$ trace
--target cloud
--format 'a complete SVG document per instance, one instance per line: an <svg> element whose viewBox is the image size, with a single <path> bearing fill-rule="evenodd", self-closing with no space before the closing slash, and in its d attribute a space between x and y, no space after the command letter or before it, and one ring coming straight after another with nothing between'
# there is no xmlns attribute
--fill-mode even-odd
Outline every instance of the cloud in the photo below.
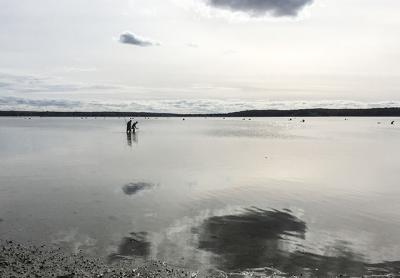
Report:
<svg viewBox="0 0 400 278"><path fill-rule="evenodd" d="M241 111L245 110L270 109L282 110L293 109L330 108L332 109L349 108L358 109L371 108L400 107L400 101L365 102L346 100L318 101L274 101L254 100L234 99L230 100L214 99L172 99L168 100L162 99L139 99L134 101L126 100L83 100L51 97L41 98L10 96L0 96L0 110L24 110L57 111L123 111L146 112L196 113L223 113Z"/></svg>
<svg viewBox="0 0 400 278"><path fill-rule="evenodd" d="M199 46L197 44L193 43L188 43L187 46L191 48L198 48Z"/></svg>
<svg viewBox="0 0 400 278"><path fill-rule="evenodd" d="M400 107L400 100L367 102L347 100L305 100L271 101L252 98L240 98L240 97L225 99L213 97L213 93L217 92L221 95L238 95L240 91L263 90L265 88L239 87L225 87L209 85L205 86L196 85L189 87L169 87L125 86L117 84L71 82L67 80L44 76L8 74L0 72L0 110L78 111L124 111L147 112L196 113L225 113L246 110L269 109L299 109L322 108L369 108ZM187 96L204 96L204 98L186 97Z"/></svg>
<svg viewBox="0 0 400 278"><path fill-rule="evenodd" d="M50 110L57 110L55 111L64 110L72 110L81 108L81 103L78 101L59 99L33 99L13 97L0 97L0 110L43 110L41 109Z"/></svg>
<svg viewBox="0 0 400 278"><path fill-rule="evenodd" d="M51 78L43 76L23 75L16 75L10 74L0 73L0 88L1 92L6 93L28 93L32 94L39 93L67 93L87 91L110 90L114 90L119 89L117 86L104 84L74 83L68 82L61 79Z"/></svg>
<svg viewBox="0 0 400 278"><path fill-rule="evenodd" d="M159 45L159 43L153 41L148 39L143 38L133 33L129 32L125 32L121 34L119 40L121 43L134 45L142 47L147 47L157 45Z"/></svg>
<svg viewBox="0 0 400 278"><path fill-rule="evenodd" d="M304 7L313 3L313 0L205 0L208 5L218 8L225 9L232 11L243 12L249 15L254 17L263 16L267 14L271 15L275 17L290 16L297 16L298 14Z"/></svg>

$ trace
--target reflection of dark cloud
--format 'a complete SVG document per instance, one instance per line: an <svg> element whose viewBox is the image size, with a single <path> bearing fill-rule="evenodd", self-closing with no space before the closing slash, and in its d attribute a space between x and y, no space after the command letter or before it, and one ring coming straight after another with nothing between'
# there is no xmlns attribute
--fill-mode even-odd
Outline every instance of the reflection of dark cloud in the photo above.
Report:
<svg viewBox="0 0 400 278"><path fill-rule="evenodd" d="M64 249L72 252L76 254L81 250L88 252L94 252L97 248L97 240L91 235L82 232L77 228L71 228L66 230L62 230L53 235L52 236L51 242Z"/></svg>
<svg viewBox="0 0 400 278"><path fill-rule="evenodd" d="M346 242L338 242L333 246L326 249L323 255L302 252L297 250L293 251L285 250L284 245L295 238L304 239L306 234L306 223L296 217L288 210L283 211L273 210L263 210L255 208L251 208L238 215L214 216L204 221L201 226L193 229L193 233L198 234L198 248L211 252L216 255L214 263L223 270L240 270L270 266L290 274L308 273L313 276L326 277L332 274L344 274L361 275L367 271L366 265L362 262L362 256L354 253Z"/></svg>
<svg viewBox="0 0 400 278"><path fill-rule="evenodd" d="M336 274L341 274L345 273L351 275L360 276L366 273L367 269L362 260L363 260L362 255L355 253L351 248L349 242L339 241L332 245L325 248L325 255L320 255L309 253L299 251L287 254L287 258L284 265L281 266L285 271L290 273L304 271L304 269L308 269L313 275L321 277L326 277L332 274L336 277Z"/></svg>
<svg viewBox="0 0 400 278"><path fill-rule="evenodd" d="M292 235L300 237L304 237L307 224L288 213L274 210L270 211L262 210L254 208L246 210L245 213L238 215L215 216L208 219L201 225L199 232L199 248L209 251L220 256L221 261L219 263L222 268L228 269L264 266L266 262L274 260L279 248L279 241L283 235Z"/></svg>
<svg viewBox="0 0 400 278"><path fill-rule="evenodd" d="M154 187L154 184L150 183L142 182L139 182L135 183L131 183L124 185L122 189L125 194L128 195L132 195L136 194L141 191L150 189Z"/></svg>
<svg viewBox="0 0 400 278"><path fill-rule="evenodd" d="M129 237L124 237L119 245L117 252L110 255L108 258L111 262L129 257L135 257L133 256L140 257L145 259L148 257L150 250L150 243L146 239L147 233L143 232L138 233L131 233Z"/></svg>

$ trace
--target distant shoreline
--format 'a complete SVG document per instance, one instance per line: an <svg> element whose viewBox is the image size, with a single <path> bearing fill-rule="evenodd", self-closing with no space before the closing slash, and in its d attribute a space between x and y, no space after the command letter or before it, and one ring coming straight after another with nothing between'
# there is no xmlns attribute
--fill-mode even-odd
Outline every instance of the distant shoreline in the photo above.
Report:
<svg viewBox="0 0 400 278"><path fill-rule="evenodd" d="M74 111L76 112L56 111L0 111L0 117L400 117L400 107L394 108L378 108L356 109L327 109L323 108L309 109L283 110L250 110L226 113L171 113L137 112L108 112L102 111L96 112Z"/></svg>

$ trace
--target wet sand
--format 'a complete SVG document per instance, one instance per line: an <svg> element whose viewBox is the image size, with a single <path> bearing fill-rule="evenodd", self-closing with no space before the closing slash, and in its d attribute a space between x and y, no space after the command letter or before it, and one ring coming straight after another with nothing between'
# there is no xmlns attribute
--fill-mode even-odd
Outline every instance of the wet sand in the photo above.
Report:
<svg viewBox="0 0 400 278"><path fill-rule="evenodd" d="M137 265L132 258L127 258L113 263L109 263L101 259L90 256L81 252L77 254L72 254L64 252L61 248L50 245L42 245L38 246L23 244L9 240L0 240L0 278L7 278L49 277L68 278L93 277L115 278L126 277L146 277L150 278L157 277L164 278L168 277L177 278L240 278L255 277L264 278L271 277L278 278L289 277L293 278L302 277L320 277L315 276L310 273L303 273L296 275L281 272L275 269L266 267L235 273L228 273L215 269L209 269L205 271L194 271L173 266L161 261L150 261ZM400 277L396 272L398 273L398 268L393 264L392 274L377 265L369 269L369 273L361 276L355 276L344 274L336 275L332 273L332 277L360 277L365 278L376 277Z"/></svg>
<svg viewBox="0 0 400 278"><path fill-rule="evenodd" d="M35 246L31 245L25 245L12 241L8 241L0 240L0 277L4 278L9 277L57 277L61 278L84 277L103 277L107 278L122 277L166 277L193 278L198 276L198 273L175 267L172 267L161 261L150 261L139 266L135 265L134 261L130 260L120 261L110 264L100 259L88 256L82 253L74 254L68 254L64 252L59 248L48 245ZM224 275L215 271L208 273L203 273L200 277L226 277Z"/></svg>

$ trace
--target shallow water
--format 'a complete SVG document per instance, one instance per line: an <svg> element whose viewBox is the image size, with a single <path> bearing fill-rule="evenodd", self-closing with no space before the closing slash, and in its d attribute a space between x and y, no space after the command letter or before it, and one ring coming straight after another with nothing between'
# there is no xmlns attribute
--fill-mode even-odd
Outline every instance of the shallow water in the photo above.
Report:
<svg viewBox="0 0 400 278"><path fill-rule="evenodd" d="M80 250L105 257L111 261L134 257L136 261L157 258L178 266L196 269L214 268L226 271L239 271L267 266L287 273L310 273L323 276L334 273L347 273L358 275L374 270L380 273L393 272L394 264L376 265L383 262L395 262L400 260L400 146L400 118L394 126L389 123L393 119L371 118L307 118L304 124L298 118L290 121L286 118L248 119L139 119L139 131L130 137L126 135L124 119L38 118L0 118L0 233L2 238L38 242L51 242L76 252ZM263 268L264 274L271 270Z"/></svg>

